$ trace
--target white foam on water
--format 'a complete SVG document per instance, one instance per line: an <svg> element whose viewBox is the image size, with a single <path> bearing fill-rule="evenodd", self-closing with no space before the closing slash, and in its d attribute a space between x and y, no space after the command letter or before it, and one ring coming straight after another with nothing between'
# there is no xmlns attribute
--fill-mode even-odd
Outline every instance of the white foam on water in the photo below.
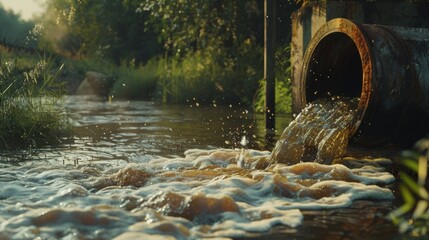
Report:
<svg viewBox="0 0 429 240"><path fill-rule="evenodd" d="M11 165L0 168L0 199L0 238L11 239L55 238L70 239L80 238L123 239L139 238L150 239L169 239L237 238L266 233L276 226L294 228L302 224L303 218L302 209L312 209L316 210L349 207L355 200L388 201L393 199L392 191L387 187L395 178L380 165L349 168L341 164L325 165L317 163L301 163L293 165L275 164L265 169L257 166L267 166L270 152L245 149L219 149L207 150L191 149L186 152L184 157L148 159L144 157L139 161L121 164L101 162L75 166L38 162L17 166ZM237 165L241 159L243 167Z"/></svg>

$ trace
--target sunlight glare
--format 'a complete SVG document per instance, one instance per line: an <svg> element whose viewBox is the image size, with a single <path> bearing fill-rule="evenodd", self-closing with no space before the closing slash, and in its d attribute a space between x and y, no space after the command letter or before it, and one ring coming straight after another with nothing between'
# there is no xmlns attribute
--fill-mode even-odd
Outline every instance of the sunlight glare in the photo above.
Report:
<svg viewBox="0 0 429 240"><path fill-rule="evenodd" d="M17 14L19 14L23 20L28 20L32 19L34 15L40 14L43 10L43 6L46 0L0 0L1 5L7 10L11 10Z"/></svg>

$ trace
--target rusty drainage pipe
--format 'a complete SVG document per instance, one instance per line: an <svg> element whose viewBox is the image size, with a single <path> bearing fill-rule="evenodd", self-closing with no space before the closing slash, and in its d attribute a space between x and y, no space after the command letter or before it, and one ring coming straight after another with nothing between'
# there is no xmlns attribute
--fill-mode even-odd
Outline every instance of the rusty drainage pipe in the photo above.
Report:
<svg viewBox="0 0 429 240"><path fill-rule="evenodd" d="M310 42L304 57L300 79L294 84L298 86L298 94L294 94L294 107L302 109L306 104L318 98L334 96L359 97L359 102L356 112L356 120L354 126L351 130L351 142L366 145L378 145L388 143L404 145L410 144L429 133L429 29L409 28L376 25L358 24L346 19L338 18L328 22L321 27Z"/></svg>

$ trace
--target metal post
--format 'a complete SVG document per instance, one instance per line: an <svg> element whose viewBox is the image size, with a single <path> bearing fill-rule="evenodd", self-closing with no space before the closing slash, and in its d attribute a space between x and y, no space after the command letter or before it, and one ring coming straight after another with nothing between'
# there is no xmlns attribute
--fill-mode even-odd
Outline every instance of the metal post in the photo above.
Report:
<svg viewBox="0 0 429 240"><path fill-rule="evenodd" d="M266 82L265 101L265 115L266 131L275 131L275 60L274 56L275 42L275 29L276 17L275 10L276 0L264 0L264 78Z"/></svg>

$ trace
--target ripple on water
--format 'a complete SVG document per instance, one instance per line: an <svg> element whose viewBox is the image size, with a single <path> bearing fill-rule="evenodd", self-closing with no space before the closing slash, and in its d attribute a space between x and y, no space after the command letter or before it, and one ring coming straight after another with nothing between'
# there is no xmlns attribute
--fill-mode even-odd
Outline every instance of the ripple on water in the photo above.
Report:
<svg viewBox="0 0 429 240"><path fill-rule="evenodd" d="M265 169L257 166L265 166L269 155L267 151L222 149L208 150L191 149L185 153L185 157L165 158L136 158L135 162L116 164L103 162L78 165L47 164L43 162L15 166L11 165L1 167L0 172L7 173L0 180L0 207L0 237L19 239L37 238L48 239L58 238L119 239L141 238L146 237L165 239L169 237L176 239L223 238L234 238L266 233L276 226L295 228L301 225L304 219L303 210L326 210L347 207L359 200L374 201L389 201L393 199L392 191L386 186L395 180L393 176L384 170L383 164L371 164L350 168L342 164L325 165L316 163L301 163L289 166L284 164L275 164ZM241 158L243 168L237 165Z"/></svg>

